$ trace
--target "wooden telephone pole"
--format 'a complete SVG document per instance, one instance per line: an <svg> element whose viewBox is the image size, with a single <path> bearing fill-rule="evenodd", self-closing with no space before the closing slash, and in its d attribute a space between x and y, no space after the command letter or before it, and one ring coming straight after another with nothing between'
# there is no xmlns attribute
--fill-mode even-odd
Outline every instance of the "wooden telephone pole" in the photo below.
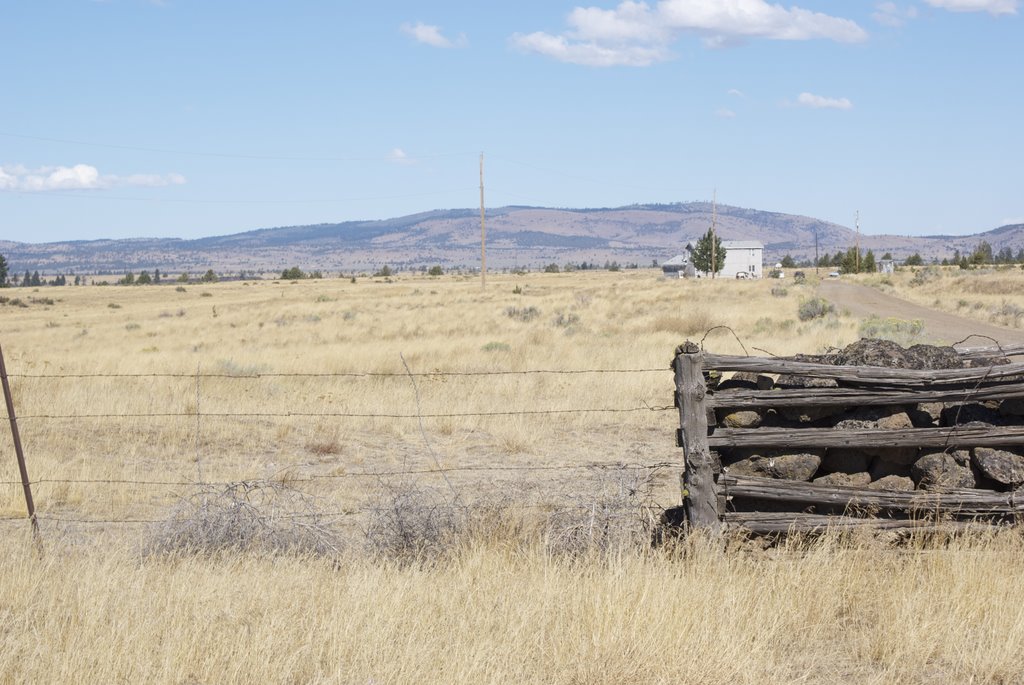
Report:
<svg viewBox="0 0 1024 685"><path fill-rule="evenodd" d="M856 255L855 259L856 267L856 273L860 273L860 261L859 240L860 236L859 225L859 210L857 210L855 215L856 237Z"/></svg>
<svg viewBox="0 0 1024 685"><path fill-rule="evenodd" d="M485 290L486 282L486 240L485 217L484 192L484 155L481 151L480 158L480 215L481 237L481 288Z"/></svg>

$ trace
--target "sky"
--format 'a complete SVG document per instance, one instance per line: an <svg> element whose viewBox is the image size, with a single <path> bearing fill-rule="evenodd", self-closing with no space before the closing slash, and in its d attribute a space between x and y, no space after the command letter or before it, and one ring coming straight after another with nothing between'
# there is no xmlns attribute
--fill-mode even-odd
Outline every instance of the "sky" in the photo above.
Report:
<svg viewBox="0 0 1024 685"><path fill-rule="evenodd" d="M755 0L659 0L579 4L557 0L426 2L387 0L373 3L251 0L1 0L0 40L5 58L0 85L0 239L33 242L126 237L202 237L268 227L388 218L434 209L478 207L482 153L486 206L614 207L632 204L703 201L810 216L852 227L857 211L865 234L967 234L1023 221L1024 28L1021 0L812 1L791 5Z"/></svg>

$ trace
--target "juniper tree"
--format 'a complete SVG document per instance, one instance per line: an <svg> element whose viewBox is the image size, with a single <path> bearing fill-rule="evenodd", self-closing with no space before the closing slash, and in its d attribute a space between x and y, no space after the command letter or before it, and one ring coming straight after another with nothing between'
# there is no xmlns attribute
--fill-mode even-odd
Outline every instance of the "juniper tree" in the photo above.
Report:
<svg viewBox="0 0 1024 685"><path fill-rule="evenodd" d="M708 273L717 273L724 268L726 257L721 238L709 228L708 232L697 241L693 251L693 264L696 271ZM714 241L714 268L712 268L712 241Z"/></svg>

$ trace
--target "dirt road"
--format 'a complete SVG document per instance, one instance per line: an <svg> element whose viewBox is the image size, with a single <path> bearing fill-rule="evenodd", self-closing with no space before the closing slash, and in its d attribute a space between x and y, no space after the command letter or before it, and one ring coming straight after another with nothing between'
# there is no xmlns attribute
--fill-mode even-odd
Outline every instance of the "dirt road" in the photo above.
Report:
<svg viewBox="0 0 1024 685"><path fill-rule="evenodd" d="M837 309L847 310L854 316L864 318L874 315L885 318L890 317L907 320L919 319L925 324L921 341L938 344L951 344L963 340L972 334L992 337L1001 344L1024 343L1024 331L994 325L921 306L883 293L873 288L839 280L824 280L819 287L819 295L836 305ZM965 343L974 347L993 344L984 338L973 338Z"/></svg>

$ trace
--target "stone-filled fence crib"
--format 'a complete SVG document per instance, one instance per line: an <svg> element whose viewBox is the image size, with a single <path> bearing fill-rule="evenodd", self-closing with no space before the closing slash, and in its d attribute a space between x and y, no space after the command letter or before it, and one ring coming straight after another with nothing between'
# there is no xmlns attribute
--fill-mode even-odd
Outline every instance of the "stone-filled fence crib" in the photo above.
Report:
<svg viewBox="0 0 1024 685"><path fill-rule="evenodd" d="M680 417L678 443L684 452L682 515L690 527L714 530L735 526L760 534L818 531L826 527L869 527L885 529L957 528L1015 522L1024 515L1024 363L1011 363L1009 356L1024 353L1024 346L961 349L915 346L907 350L886 341L862 340L828 359L745 357L706 353L690 341L678 348L674 361L676 400Z"/></svg>

